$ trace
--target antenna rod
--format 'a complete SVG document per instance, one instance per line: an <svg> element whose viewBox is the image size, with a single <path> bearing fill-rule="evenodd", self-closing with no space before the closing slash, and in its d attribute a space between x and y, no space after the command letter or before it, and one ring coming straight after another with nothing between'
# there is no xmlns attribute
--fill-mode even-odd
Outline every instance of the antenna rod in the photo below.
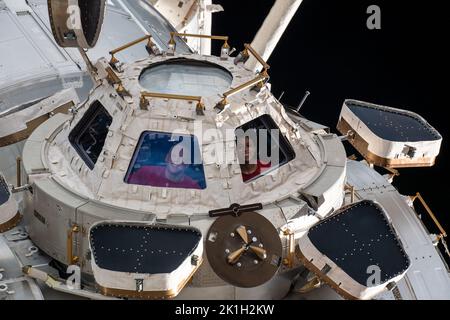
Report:
<svg viewBox="0 0 450 320"><path fill-rule="evenodd" d="M296 111L299 112L306 100L310 94L310 92L308 91L306 91L304 96L297 108Z"/></svg>

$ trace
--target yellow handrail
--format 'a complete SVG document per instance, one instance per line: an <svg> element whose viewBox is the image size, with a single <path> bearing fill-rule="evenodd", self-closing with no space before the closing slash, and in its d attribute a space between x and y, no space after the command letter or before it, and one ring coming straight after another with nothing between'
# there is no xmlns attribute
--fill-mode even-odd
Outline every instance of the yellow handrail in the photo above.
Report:
<svg viewBox="0 0 450 320"><path fill-rule="evenodd" d="M232 96L246 89L263 82L263 81L267 79L267 76L260 74L255 78L238 86L238 87L232 89L222 94L223 99L216 105L216 108L223 110L223 109L228 103L227 99Z"/></svg>
<svg viewBox="0 0 450 320"><path fill-rule="evenodd" d="M270 69L270 65L265 61L264 60L254 48L249 44L244 44L244 49L245 47L243 54L245 57L249 57L249 51L254 57L263 67L263 74L266 74L268 69Z"/></svg>
<svg viewBox="0 0 450 320"><path fill-rule="evenodd" d="M79 261L79 257L73 254L73 246L74 234L79 232L80 230L79 226L75 224L68 230L67 237L67 256L68 264L70 265L75 264Z"/></svg>
<svg viewBox="0 0 450 320"><path fill-rule="evenodd" d="M227 36L206 35L200 34L190 34L186 33L170 32L170 33L172 40L174 36L185 37L207 38L209 39L216 40L228 41L229 37Z"/></svg>
<svg viewBox="0 0 450 320"><path fill-rule="evenodd" d="M228 43L229 37L227 36L206 35L200 34L193 34L174 32L170 32L170 39L168 44L169 48L169 52L168 53L173 55L175 52L176 47L176 43L174 37L176 36L181 37L185 37L204 38L214 40L220 40L225 42L222 46L221 51L221 58L225 60L228 56L230 47Z"/></svg>
<svg viewBox="0 0 450 320"><path fill-rule="evenodd" d="M410 198L414 204L415 199L419 199L421 203L440 231L440 233L441 231L440 238L445 237L447 237L447 234L445 230L440 223L436 217L423 198L419 192L417 192L415 196L410 196Z"/></svg>
<svg viewBox="0 0 450 320"><path fill-rule="evenodd" d="M350 193L350 197L351 199L350 198L351 203L354 203L355 201L355 189L353 185L347 184L344 187L344 191L349 191Z"/></svg>
<svg viewBox="0 0 450 320"><path fill-rule="evenodd" d="M202 97L200 96L181 95L173 94L158 93L148 92L141 92L140 105L140 106L142 110L146 110L148 105L148 102L146 98L151 98L172 99L190 101L197 101L196 111L198 115L202 115L204 114L204 110L205 108L203 103L202 102Z"/></svg>
<svg viewBox="0 0 450 320"><path fill-rule="evenodd" d="M122 46L112 50L109 53L111 56L110 64L114 65L115 64L120 61L116 57L115 59L115 54L128 48L146 40L148 40L147 45L145 45L149 48L152 48L154 44L152 40L152 36L150 35L146 35L142 37L132 41Z"/></svg>
<svg viewBox="0 0 450 320"><path fill-rule="evenodd" d="M283 259L283 264L287 266L289 268L293 268L294 263L295 251L295 239L294 232L288 228L283 231L283 234L287 237L288 245L288 252L286 258Z"/></svg>
<svg viewBox="0 0 450 320"><path fill-rule="evenodd" d="M106 71L108 75L107 77L108 83L112 85L112 86L117 85L117 86L116 90L119 95L123 97L124 95L130 96L130 93L125 89L121 80L117 74L110 68L112 67L108 67L104 70Z"/></svg>

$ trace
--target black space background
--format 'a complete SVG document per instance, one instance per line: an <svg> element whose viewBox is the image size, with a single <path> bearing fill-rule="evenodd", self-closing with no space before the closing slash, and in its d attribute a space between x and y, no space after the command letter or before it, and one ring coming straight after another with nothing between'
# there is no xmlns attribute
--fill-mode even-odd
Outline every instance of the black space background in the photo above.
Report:
<svg viewBox="0 0 450 320"><path fill-rule="evenodd" d="M443 135L444 139L436 165L430 168L401 169L394 183L403 195L412 195L420 191L446 229L450 231L450 213L447 209L450 196L450 179L448 165L450 160L449 147L450 105L446 98L449 88L449 50L445 47L449 40L450 11L444 6L445 1L415 1L397 0L375 1L304 0L269 61L272 89L277 98L284 90L283 103L294 106L298 105L305 91L310 90L311 94L301 111L306 118L327 125L335 132L339 114L344 99L351 98L409 110L420 114ZM213 34L230 36L230 45L240 51L244 42L251 42L274 2L270 0L213 0L224 7L225 12L215 13L213 21ZM372 4L380 5L382 30L370 30L366 28L367 7ZM431 232L438 232L437 228L424 218ZM221 43L213 46L213 53L217 53Z"/></svg>

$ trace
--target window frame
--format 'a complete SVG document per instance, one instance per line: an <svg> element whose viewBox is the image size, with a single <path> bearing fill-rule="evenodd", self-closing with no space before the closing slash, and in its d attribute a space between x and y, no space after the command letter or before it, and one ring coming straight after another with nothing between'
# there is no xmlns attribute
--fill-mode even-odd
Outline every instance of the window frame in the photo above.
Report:
<svg viewBox="0 0 450 320"><path fill-rule="evenodd" d="M0 176L0 206L1 206L8 202L11 197L11 194L6 180L1 174Z"/></svg>
<svg viewBox="0 0 450 320"><path fill-rule="evenodd" d="M94 162L91 158L81 146L79 141L82 135L86 133L86 131L89 127L94 121L99 114L103 113L109 116L110 122L109 126L111 126L113 119L108 111L99 100L94 100L90 105L88 109L82 117L69 134L68 138L70 143L77 153L82 159L86 165L90 170L93 170L101 154L101 150L97 158L98 159ZM109 131L108 127L108 131L105 136L105 143ZM103 151L104 145L103 143L102 149Z"/></svg>
<svg viewBox="0 0 450 320"><path fill-rule="evenodd" d="M151 92L160 93L165 93L158 90L153 90L150 88L148 88L142 84L142 79L146 73L156 68L166 66L187 66L205 68L209 68L223 71L229 78L229 85L227 90L231 89L234 79L234 74L226 68L218 64L206 60L202 60L192 59L184 57L174 58L162 61L156 62L142 69L138 77L138 82L140 87ZM175 94L185 95L184 93L169 92Z"/></svg>
<svg viewBox="0 0 450 320"><path fill-rule="evenodd" d="M168 188L182 190L203 190L207 189L207 177L206 177L204 164L201 152L201 148L199 151L201 159L201 163L203 174L204 181L205 185L204 188L197 188L175 187L168 187L154 186L150 184L143 185L126 182L128 181L132 170L133 169L140 150L144 141L144 135L150 133L159 134L172 135L172 132L159 131L153 130L144 130L140 135L138 141L134 150L133 155L129 163L128 168L124 175L123 182L128 185L134 185L146 187L159 188ZM190 133L186 134L176 134L182 136L187 136L192 137L197 140L197 144L200 149L200 145L198 142L198 137L193 134Z"/></svg>
<svg viewBox="0 0 450 320"><path fill-rule="evenodd" d="M278 130L279 134L279 138L278 149L283 154L286 159L285 161L271 167L266 170L258 175L244 181L244 178L242 172L242 164L238 163L241 173L242 182L247 184L265 176L269 173L280 168L288 163L292 161L296 158L296 153L290 142L286 137L281 131L279 127L273 118L268 114L263 114L235 128L236 146L237 144L236 130L241 129L245 132L250 129L255 129L253 128L248 128L245 130L241 128L247 125L250 123L260 119L266 130ZM259 137L258 139L258 152L259 150ZM258 160L259 158L259 152L258 154Z"/></svg>

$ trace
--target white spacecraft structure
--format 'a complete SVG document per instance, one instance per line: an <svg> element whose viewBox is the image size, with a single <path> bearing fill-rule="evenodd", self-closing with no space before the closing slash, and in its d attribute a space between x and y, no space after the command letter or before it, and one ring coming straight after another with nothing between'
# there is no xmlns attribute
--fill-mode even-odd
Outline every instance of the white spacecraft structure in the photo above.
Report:
<svg viewBox="0 0 450 320"><path fill-rule="evenodd" d="M208 0L0 0L0 299L84 298L89 299L406 299L450 299L450 275L443 254L449 254L445 241L447 234L421 195L402 196L391 183L400 168L433 166L443 138L426 120L412 112L350 99L344 101L337 127L342 136L282 105L270 91L268 59L302 0L277 0L255 38L234 55L227 36L210 36L213 13L224 9ZM414 202L417 198L436 224L439 234L430 234L415 211ZM243 163L237 154L242 146L257 159L256 163ZM360 161L346 155L343 142L348 141L364 159ZM211 41L221 42L219 55L211 55ZM278 161L263 162L267 146ZM175 162L168 156L177 151L179 156L194 161ZM255 134L256 140L240 132Z"/></svg>

